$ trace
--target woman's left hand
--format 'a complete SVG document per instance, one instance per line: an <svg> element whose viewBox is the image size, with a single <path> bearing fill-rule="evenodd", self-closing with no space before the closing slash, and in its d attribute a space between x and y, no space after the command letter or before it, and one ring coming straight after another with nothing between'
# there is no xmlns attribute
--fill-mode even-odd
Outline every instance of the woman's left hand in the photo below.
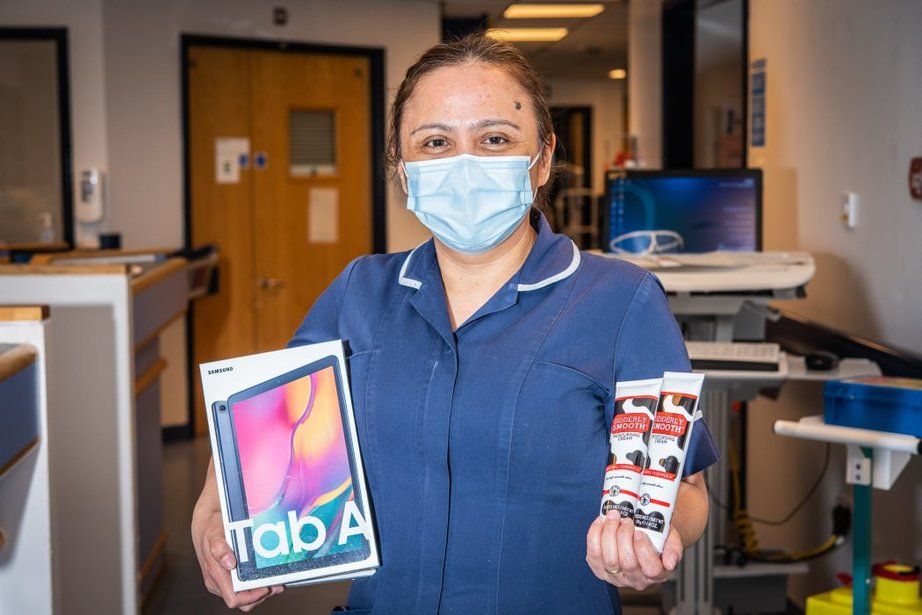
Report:
<svg viewBox="0 0 922 615"><path fill-rule="evenodd" d="M662 557L656 552L648 537L642 532L636 531L632 518L620 518L618 511L609 511L606 517L599 517L590 526L587 536L587 561L590 567L598 578L619 587L630 587L639 591L666 580L682 558L683 548L681 537L675 528L671 526L664 546Z"/></svg>

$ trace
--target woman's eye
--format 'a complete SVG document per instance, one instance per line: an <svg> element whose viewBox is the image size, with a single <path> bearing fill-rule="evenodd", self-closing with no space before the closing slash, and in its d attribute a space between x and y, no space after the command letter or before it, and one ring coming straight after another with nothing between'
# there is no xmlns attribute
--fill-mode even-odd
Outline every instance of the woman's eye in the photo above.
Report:
<svg viewBox="0 0 922 615"><path fill-rule="evenodd" d="M504 144L508 142L506 138L496 135L487 137L486 142L490 145L500 145Z"/></svg>
<svg viewBox="0 0 922 615"><path fill-rule="evenodd" d="M435 138L426 142L425 145L426 147L435 148L441 148L447 146L447 140L440 138Z"/></svg>

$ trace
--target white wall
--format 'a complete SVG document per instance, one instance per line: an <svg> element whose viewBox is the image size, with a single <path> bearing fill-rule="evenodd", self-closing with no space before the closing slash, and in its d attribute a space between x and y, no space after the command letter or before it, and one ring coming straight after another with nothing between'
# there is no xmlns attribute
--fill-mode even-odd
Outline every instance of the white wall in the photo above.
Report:
<svg viewBox="0 0 922 615"><path fill-rule="evenodd" d="M661 21L662 0L632 0L628 6L628 132L637 139L637 153L640 165L645 168L659 168L662 163L662 29Z"/></svg>
<svg viewBox="0 0 922 615"><path fill-rule="evenodd" d="M242 0L211 0L191 2L180 0L104 0L104 25L106 41L106 101L108 109L112 215L108 226L123 231L126 246L180 245L182 240L182 179L179 53L181 32L251 38L276 38L308 42L380 47L386 48L385 73L388 101L414 58L439 39L439 16L437 3L405 0L339 0L335 2L304 0L283 3L289 10L290 24L282 28L272 25L272 4ZM388 250L400 250L414 246L427 236L394 190L388 197Z"/></svg>
<svg viewBox="0 0 922 615"><path fill-rule="evenodd" d="M555 106L588 106L592 108L592 155L593 159L592 184L594 191L600 194L604 191L605 171L622 147L624 135L624 81L617 81L609 79L551 79L544 82L550 91L550 105Z"/></svg>
<svg viewBox="0 0 922 615"><path fill-rule="evenodd" d="M82 169L94 166L109 170L109 214L100 227L122 232L124 247L178 247L182 245L182 150L179 52L181 32L247 38L277 38L304 42L385 47L385 83L389 102L407 67L418 54L439 40L440 25L438 3L421 0L293 0L285 3L291 19L285 28L272 25L272 4L241 0L162 0L155 2L136 0L3 0L0 26L63 26L69 29L72 114L75 180ZM399 191L389 189L387 248L392 251L413 247L428 235L405 208ZM100 229L89 229L90 235L77 238L85 241Z"/></svg>
<svg viewBox="0 0 922 615"><path fill-rule="evenodd" d="M808 289L808 298L787 307L834 326L922 353L922 203L910 199L907 180L910 157L922 155L922 41L917 29L922 21L922 4L916 0L888 0L872 3L856 0L753 0L751 8L750 58L767 60L767 147L750 149L750 164L763 168L765 184L765 241L767 248L798 248L813 252L817 259L817 276ZM849 230L839 221L841 193L854 190L861 198L857 229Z"/></svg>
<svg viewBox="0 0 922 615"><path fill-rule="evenodd" d="M0 26L68 27L75 196L80 170L95 166L108 171L109 208L105 221L90 227L77 225L77 243L94 245L99 230L121 231L124 248L183 246L183 224L180 35L184 33L245 38L262 38L384 48L387 107L407 68L419 54L440 39L440 18L437 3L424 0L291 0L285 3L291 20L285 28L272 25L273 4L243 0L158 0L154 2L138 0L0 0ZM165 424L185 423L186 411L184 322L175 322L163 339L163 354L169 362L161 384ZM394 251L412 248L429 236L427 231L404 206L404 198L398 187L387 185L387 250Z"/></svg>
<svg viewBox="0 0 922 615"><path fill-rule="evenodd" d="M72 150L73 160L74 194L76 200L80 170L95 167L105 170L108 164L103 36L102 17L102 0L83 0L76 2L69 0L1 0L0 5L0 25L26 27L68 27L71 115ZM78 228L76 239L80 244L93 238L98 229L95 225L88 228Z"/></svg>
<svg viewBox="0 0 922 615"><path fill-rule="evenodd" d="M871 3L860 0L750 0L750 60L766 58L767 80L766 148L749 148L750 163L764 169L765 241L766 249L804 249L814 254L817 264L816 278L807 288L808 298L783 306L817 321L922 353L922 204L909 198L907 180L910 156L922 154L922 40L917 31L922 19L922 4L916 0L889 0ZM812 384L787 385L778 401L761 400L751 405L749 484L766 486L749 490L749 512L772 518L783 516L809 487L821 467L823 445L771 436L772 421L822 412L822 387ZM911 563L922 561L922 460L914 458L891 492L875 490L873 509L874 561L892 558ZM758 526L763 545L802 548L818 544L830 527L829 511L838 500L849 501L851 491L844 483L844 447L835 446L829 472L805 510L782 528ZM834 572L850 570L851 547L811 563L811 574L793 579L790 588L797 599L835 586ZM839 220L839 197L847 189L861 195L858 228L848 231Z"/></svg>

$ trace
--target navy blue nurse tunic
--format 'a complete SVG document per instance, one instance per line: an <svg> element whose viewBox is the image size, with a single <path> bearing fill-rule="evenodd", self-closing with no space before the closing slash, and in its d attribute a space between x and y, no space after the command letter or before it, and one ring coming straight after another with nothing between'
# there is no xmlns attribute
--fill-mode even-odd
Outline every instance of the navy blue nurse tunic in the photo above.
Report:
<svg viewBox="0 0 922 615"><path fill-rule="evenodd" d="M542 214L533 209L530 221L538 230L536 242L520 270L456 331L452 331L441 275L432 239L408 253L364 256L350 263L315 303L288 346L341 338L346 341L355 414L380 544L382 566L372 577L354 582L349 595L349 611L388 614L439 613L477 614L496 613L619 613L617 589L595 577L586 562L586 534L599 509L616 381L660 377L665 370L690 370L684 343L661 286L653 275L625 262L580 252L568 237L554 233ZM717 452L705 423L699 422L692 435L685 474L698 472L717 460Z"/></svg>

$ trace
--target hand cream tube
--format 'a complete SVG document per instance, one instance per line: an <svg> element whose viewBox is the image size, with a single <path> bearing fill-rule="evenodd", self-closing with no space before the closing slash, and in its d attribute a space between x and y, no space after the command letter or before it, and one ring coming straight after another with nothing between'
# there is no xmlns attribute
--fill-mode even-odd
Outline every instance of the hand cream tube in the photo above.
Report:
<svg viewBox="0 0 922 615"><path fill-rule="evenodd" d="M609 510L616 509L622 517L633 517L637 503L642 471L647 462L647 444L659 398L662 378L620 382L616 383L615 402L615 413L610 432L610 453L604 479L600 513L603 517Z"/></svg>
<svg viewBox="0 0 922 615"><path fill-rule="evenodd" d="M657 552L662 552L670 526L691 434L693 428L704 378L703 374L691 373L665 372L658 406L654 419L649 444L649 461L643 472L641 479L639 503L634 517L636 528L648 535Z"/></svg>

